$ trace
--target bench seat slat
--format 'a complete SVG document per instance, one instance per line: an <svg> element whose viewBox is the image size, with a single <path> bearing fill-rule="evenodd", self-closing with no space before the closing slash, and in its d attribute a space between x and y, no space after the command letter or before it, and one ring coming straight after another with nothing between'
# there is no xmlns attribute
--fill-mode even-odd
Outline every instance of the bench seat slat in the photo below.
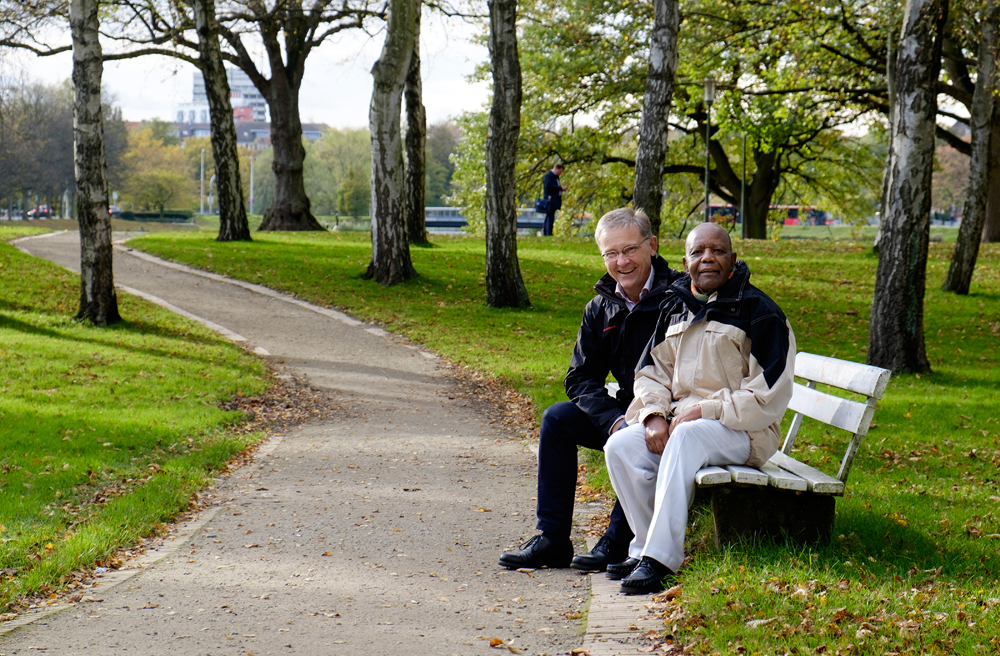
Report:
<svg viewBox="0 0 1000 656"><path fill-rule="evenodd" d="M788 407L794 412L800 413L811 418L852 433L863 432L867 430L874 412L874 407L857 401L843 398L797 384L793 388L793 395Z"/></svg>
<svg viewBox="0 0 1000 656"><path fill-rule="evenodd" d="M695 480L697 486L704 487L726 484L732 482L732 475L726 470L717 466L709 466L699 470L696 475Z"/></svg>
<svg viewBox="0 0 1000 656"><path fill-rule="evenodd" d="M731 465L726 467L731 476L734 483L762 486L768 485L768 475L754 468L743 466Z"/></svg>
<svg viewBox="0 0 1000 656"><path fill-rule="evenodd" d="M806 480L809 491L818 494L842 495L844 491L844 483L836 479L779 451L772 456L769 462Z"/></svg>
<svg viewBox="0 0 1000 656"><path fill-rule="evenodd" d="M890 377L890 372L882 368L801 352L796 354L795 367L795 375L807 379L878 399L882 397Z"/></svg>
<svg viewBox="0 0 1000 656"><path fill-rule="evenodd" d="M771 462L767 462L759 469L766 474L767 474L770 486L778 489L794 491L808 491L808 482L804 479L786 470L782 469Z"/></svg>

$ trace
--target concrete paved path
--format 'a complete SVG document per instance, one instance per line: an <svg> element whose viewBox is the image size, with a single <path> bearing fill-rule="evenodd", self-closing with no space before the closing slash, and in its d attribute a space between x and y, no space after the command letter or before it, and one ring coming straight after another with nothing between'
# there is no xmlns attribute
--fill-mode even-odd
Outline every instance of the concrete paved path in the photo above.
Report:
<svg viewBox="0 0 1000 656"><path fill-rule="evenodd" d="M507 571L496 566L499 552L533 535L536 461L523 442L489 421L474 400L458 390L444 363L413 345L338 312L318 308L264 288L187 270L120 247L115 254L115 281L123 287L204 322L261 355L275 359L335 396L345 412L270 439L251 464L217 483L213 507L179 529L176 539L128 565L130 571L111 573L79 601L60 612L9 623L0 637L0 656L19 654L241 655L245 654L430 655L517 653L525 654L636 653L638 635L663 624L646 615L641 600L617 595L615 585L595 580L591 627L584 635L584 616L590 596L590 577L571 570ZM17 242L21 249L78 271L79 246L77 233L61 233Z"/></svg>

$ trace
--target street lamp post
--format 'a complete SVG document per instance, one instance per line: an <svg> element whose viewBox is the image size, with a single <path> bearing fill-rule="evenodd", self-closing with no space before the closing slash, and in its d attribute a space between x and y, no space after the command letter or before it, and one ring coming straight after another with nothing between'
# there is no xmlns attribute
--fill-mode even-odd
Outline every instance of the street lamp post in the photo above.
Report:
<svg viewBox="0 0 1000 656"><path fill-rule="evenodd" d="M711 107L715 99L716 83L715 79L706 79L704 82L704 100L706 107L706 148L705 171L705 216L704 221L707 222L711 220L711 212L709 203L710 189L710 147Z"/></svg>
<svg viewBox="0 0 1000 656"><path fill-rule="evenodd" d="M741 229L741 237L745 240L747 237L747 225L745 211L745 193L746 171L746 159L747 155L746 144L746 132L743 132L743 139L742 167L741 188L740 215L742 228Z"/></svg>
<svg viewBox="0 0 1000 656"><path fill-rule="evenodd" d="M203 215L205 213L204 209L205 181L205 149L201 148L201 162L200 185L201 183L200 192L200 211L199 213Z"/></svg>
<svg viewBox="0 0 1000 656"><path fill-rule="evenodd" d="M249 158L250 160L250 184L249 207L249 213L252 214L254 213L254 158L252 154Z"/></svg>

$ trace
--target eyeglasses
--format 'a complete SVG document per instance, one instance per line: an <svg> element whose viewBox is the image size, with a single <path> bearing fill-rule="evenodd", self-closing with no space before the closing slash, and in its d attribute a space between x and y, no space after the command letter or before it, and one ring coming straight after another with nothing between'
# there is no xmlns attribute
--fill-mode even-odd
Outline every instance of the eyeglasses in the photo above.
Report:
<svg viewBox="0 0 1000 656"><path fill-rule="evenodd" d="M648 237L638 243L624 248L620 251L608 251L601 254L602 257L607 263L618 259L619 255L623 255L626 259L630 259L640 249L643 244L652 238Z"/></svg>

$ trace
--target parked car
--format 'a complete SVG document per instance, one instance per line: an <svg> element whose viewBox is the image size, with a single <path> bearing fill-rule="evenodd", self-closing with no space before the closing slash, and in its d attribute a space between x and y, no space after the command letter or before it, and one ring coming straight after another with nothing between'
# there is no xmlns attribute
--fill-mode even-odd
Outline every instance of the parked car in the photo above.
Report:
<svg viewBox="0 0 1000 656"><path fill-rule="evenodd" d="M47 205L40 205L28 211L28 219L36 219L51 218L51 214L50 210Z"/></svg>
<svg viewBox="0 0 1000 656"><path fill-rule="evenodd" d="M114 205L109 205L109 212L112 218L120 218L122 211L120 206Z"/></svg>

